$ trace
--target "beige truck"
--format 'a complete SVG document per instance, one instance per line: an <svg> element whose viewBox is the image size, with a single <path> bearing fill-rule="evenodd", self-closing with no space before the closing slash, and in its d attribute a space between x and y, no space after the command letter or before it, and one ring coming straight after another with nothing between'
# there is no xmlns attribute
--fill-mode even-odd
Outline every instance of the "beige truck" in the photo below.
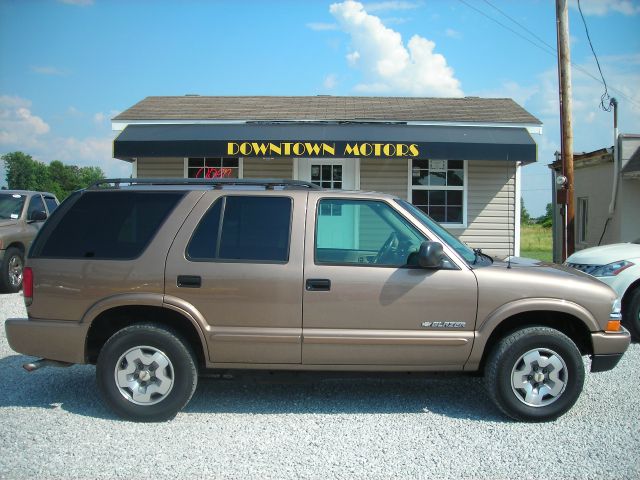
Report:
<svg viewBox="0 0 640 480"><path fill-rule="evenodd" d="M25 255L42 224L57 207L59 202L55 196L50 193L18 190L0 190L0 293L13 293L19 291L22 285L22 277Z"/></svg>
<svg viewBox="0 0 640 480"><path fill-rule="evenodd" d="M170 419L190 401L200 374L221 369L412 372L439 371L478 372L484 374L489 395L506 415L525 422L556 419L574 405L582 389L586 371L583 356L591 356L591 372L613 369L630 343L629 333L621 326L620 301L610 287L572 268L540 263L526 265L495 260L466 246L419 209L404 200L386 194L322 189L310 183L287 180L125 180L106 180L69 197L43 226L31 249L24 275L24 294L29 318L6 320L7 339L15 351L42 358L24 365L30 371L45 365L96 364L97 383L107 405L121 417L141 421Z"/></svg>

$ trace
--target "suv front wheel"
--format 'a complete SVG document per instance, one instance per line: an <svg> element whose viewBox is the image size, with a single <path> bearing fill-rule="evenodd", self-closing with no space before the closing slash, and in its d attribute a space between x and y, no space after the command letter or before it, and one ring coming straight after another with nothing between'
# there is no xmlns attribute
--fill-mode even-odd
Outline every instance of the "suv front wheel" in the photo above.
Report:
<svg viewBox="0 0 640 480"><path fill-rule="evenodd" d="M6 251L2 263L1 261L0 284L0 291L8 293L16 293L21 289L22 285L24 262L24 257L21 251L17 248L13 247L9 247Z"/></svg>
<svg viewBox="0 0 640 480"><path fill-rule="evenodd" d="M514 332L500 340L491 353L487 361L485 373L488 392L491 398L504 413L514 419L524 421L549 421L557 418L570 409L577 400L582 390L585 374L584 366L580 352L574 342L564 334L554 329L539 326L524 328Z"/></svg>
<svg viewBox="0 0 640 480"><path fill-rule="evenodd" d="M105 344L100 352L96 367L97 382L106 403L117 414L126 419L137 421L160 421L172 418L188 403L194 392L197 384L197 369L191 349L175 332L159 325L145 323L132 325L116 332Z"/></svg>

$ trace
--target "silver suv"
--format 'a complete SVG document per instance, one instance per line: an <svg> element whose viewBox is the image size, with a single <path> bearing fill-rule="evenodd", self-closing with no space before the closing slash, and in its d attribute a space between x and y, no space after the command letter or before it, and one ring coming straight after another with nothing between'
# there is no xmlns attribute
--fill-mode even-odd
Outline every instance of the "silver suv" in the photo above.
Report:
<svg viewBox="0 0 640 480"><path fill-rule="evenodd" d="M569 267L545 264L524 266L496 261L467 247L420 210L401 199L386 194L321 189L309 183L283 180L125 180L106 180L68 198L44 225L31 249L25 272L24 294L29 318L6 320L7 337L13 350L44 359L24 365L29 371L47 364L96 363L97 382L105 401L119 416L144 421L169 419L187 404L195 389L199 374L212 369L383 371L480 371L485 375L488 392L502 412L518 420L540 421L558 418L574 404L582 390L585 373L582 355L592 356L591 372L613 369L630 343L629 334L620 324L620 301L608 286Z"/></svg>

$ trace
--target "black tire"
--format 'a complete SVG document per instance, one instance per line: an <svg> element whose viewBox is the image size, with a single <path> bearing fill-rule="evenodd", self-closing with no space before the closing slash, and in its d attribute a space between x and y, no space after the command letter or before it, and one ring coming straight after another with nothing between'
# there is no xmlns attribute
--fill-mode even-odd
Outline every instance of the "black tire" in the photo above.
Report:
<svg viewBox="0 0 640 480"><path fill-rule="evenodd" d="M580 353L574 342L561 332L548 327L536 326L521 329L510 334L499 341L489 355L485 368L486 384L489 395L502 412L515 420L531 422L541 422L554 420L569 410L576 402L582 390L585 376L584 364ZM527 398L525 386L531 389L531 397ZM551 394L543 394L550 389L557 390ZM512 386L512 376L514 382L517 386Z"/></svg>
<svg viewBox="0 0 640 480"><path fill-rule="evenodd" d="M22 273L24 266L24 256L21 251L21 250L15 247L9 247L6 251L2 261L0 276L0 291L3 293L17 293L22 287Z"/></svg>
<svg viewBox="0 0 640 480"><path fill-rule="evenodd" d="M640 287L636 287L634 291L630 295L623 311L623 324L630 332L635 341L640 341Z"/></svg>
<svg viewBox="0 0 640 480"><path fill-rule="evenodd" d="M98 357L96 368L96 376L98 385L105 402L116 414L125 419L144 422L164 421L172 418L189 402L197 386L198 374L194 356L187 343L175 332L158 324L144 323L130 326L120 330L110 337L102 348ZM128 379L130 385L136 385L135 400L133 389L119 386L118 379L123 383ZM141 398L149 393L149 398Z"/></svg>

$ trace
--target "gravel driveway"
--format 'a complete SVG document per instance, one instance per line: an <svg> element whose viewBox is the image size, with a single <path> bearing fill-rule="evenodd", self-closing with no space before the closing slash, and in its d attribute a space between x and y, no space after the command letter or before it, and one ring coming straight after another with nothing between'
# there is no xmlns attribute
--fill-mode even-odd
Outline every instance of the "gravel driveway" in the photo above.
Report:
<svg viewBox="0 0 640 480"><path fill-rule="evenodd" d="M549 424L522 424L506 420L484 394L482 379L468 376L398 377L341 379L327 376L300 376L297 381L280 377L249 377L226 380L202 379L191 404L171 422L159 424L137 424L118 420L103 406L97 394L93 366L42 369L29 375L20 367L28 358L9 350L3 327L0 336L0 478L322 478L537 478L640 478L640 381L640 345L634 343L614 371L587 375L584 391L575 407L561 419ZM0 295L0 317L25 316L21 295Z"/></svg>

